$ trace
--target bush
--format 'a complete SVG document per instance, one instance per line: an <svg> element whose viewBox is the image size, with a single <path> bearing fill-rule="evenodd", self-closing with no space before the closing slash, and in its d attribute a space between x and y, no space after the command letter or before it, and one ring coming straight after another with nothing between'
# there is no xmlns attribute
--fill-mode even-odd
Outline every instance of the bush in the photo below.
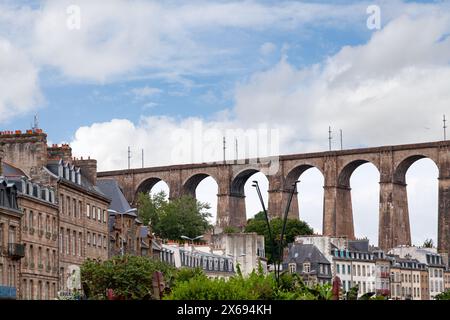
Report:
<svg viewBox="0 0 450 320"><path fill-rule="evenodd" d="M124 255L126 256L115 257L109 260L103 262L96 260L86 260L81 267L81 279L84 292L87 298L93 300L103 300L107 298L106 293L107 289L113 289L115 296L123 299L134 300L146 300L153 299L153 275L155 271L159 271L163 273L167 287L172 284L174 275L174 268L165 263L145 257L133 256Z"/></svg>

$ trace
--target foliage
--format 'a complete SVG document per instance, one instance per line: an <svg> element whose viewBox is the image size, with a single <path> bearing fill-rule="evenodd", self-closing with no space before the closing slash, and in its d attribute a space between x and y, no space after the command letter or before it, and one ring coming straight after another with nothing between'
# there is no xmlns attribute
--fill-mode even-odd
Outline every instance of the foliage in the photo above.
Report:
<svg viewBox="0 0 450 320"><path fill-rule="evenodd" d="M89 259L85 261L81 267L81 279L84 292L87 298L93 300L102 300L106 299L106 293L107 289L113 289L116 296L131 300L147 300L153 298L153 289L152 285L153 275L154 271L159 271L163 273L166 284L170 285L173 281L174 273L174 268L165 263L145 257L124 255L116 257L106 261L93 260Z"/></svg>
<svg viewBox="0 0 450 320"><path fill-rule="evenodd" d="M358 298L359 286L357 285L353 287L346 293L346 299L349 300L358 300Z"/></svg>
<svg viewBox="0 0 450 320"><path fill-rule="evenodd" d="M426 239L424 242L423 247L426 248L432 248L434 247L434 243L432 239Z"/></svg>
<svg viewBox="0 0 450 320"><path fill-rule="evenodd" d="M223 233L227 234L238 233L240 232L239 228L232 226L226 226L225 228L224 226Z"/></svg>
<svg viewBox="0 0 450 320"><path fill-rule="evenodd" d="M448 290L446 291L441 293L435 296L435 300L450 300L450 290Z"/></svg>
<svg viewBox="0 0 450 320"><path fill-rule="evenodd" d="M267 227L267 223L263 212L259 212L253 219L249 219L244 232L255 232L260 235L264 235L265 241L265 249L269 262L274 262L279 255L280 248L279 245L283 223L282 218L277 218L271 219L270 224L275 243L275 257L272 257L272 245L269 236L269 231ZM295 219L288 219L286 225L286 230L283 243L283 247L286 247L288 243L294 242L296 236L303 235L313 235L313 229L305 222Z"/></svg>
<svg viewBox="0 0 450 320"><path fill-rule="evenodd" d="M154 226L159 222L158 216L158 212L162 209L163 205L167 203L167 194L163 191L162 191L154 195L152 195L145 193L139 193L137 201L138 207L138 214L139 218L143 223L145 225L149 225Z"/></svg>
<svg viewBox="0 0 450 320"><path fill-rule="evenodd" d="M307 287L299 276L286 273L282 274L280 286L278 288L273 274L265 274L260 270L252 272L249 276L245 277L240 273L227 280L221 279L211 279L202 274L197 275L192 278L182 281L179 277L175 282L172 292L166 299L171 300L330 300L332 296L331 289L331 285L316 285L311 288Z"/></svg>
<svg viewBox="0 0 450 320"><path fill-rule="evenodd" d="M210 208L209 204L200 202L190 196L184 196L170 201L166 200L166 196L164 191L153 196L148 194L140 193L138 197L139 216L143 221L151 224L153 232L158 236L167 239L176 240L180 240L182 235L192 238L202 235L211 228L208 218L212 216L208 211Z"/></svg>

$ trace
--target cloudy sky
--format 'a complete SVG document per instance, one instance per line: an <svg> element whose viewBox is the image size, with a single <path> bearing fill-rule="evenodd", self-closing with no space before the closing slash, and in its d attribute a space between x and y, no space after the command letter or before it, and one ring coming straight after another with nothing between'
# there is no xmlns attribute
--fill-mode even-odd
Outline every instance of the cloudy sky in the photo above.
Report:
<svg viewBox="0 0 450 320"><path fill-rule="evenodd" d="M450 119L450 3L446 1L236 1L146 1L142 0L76 1L0 0L0 126L9 130L30 128L34 113L39 115L40 125L48 134L50 143L69 142L77 156L91 156L98 159L100 170L121 169L127 167L127 147L132 146L132 167L141 167L141 149L145 150L145 166L220 160L222 156L221 137L231 132L259 133L257 143L238 138L238 157L323 151L328 148L328 125L333 129L333 148L338 148L338 131L344 130L344 148L349 148L442 140L442 118L445 112ZM407 177L413 242L419 244L426 238L436 239L437 219L437 167L429 160L421 160L412 166ZM367 163L356 170L351 180L356 235L377 243L379 172ZM301 178L299 201L300 216L320 232L322 224L323 176L311 168ZM217 184L209 177L197 189L198 199L216 205ZM260 209L254 190L246 186L247 216L251 217ZM380 28L373 28L373 12L374 5L380 10ZM228 142L227 158L235 158L233 134ZM267 189L267 180L258 173L263 188Z"/></svg>

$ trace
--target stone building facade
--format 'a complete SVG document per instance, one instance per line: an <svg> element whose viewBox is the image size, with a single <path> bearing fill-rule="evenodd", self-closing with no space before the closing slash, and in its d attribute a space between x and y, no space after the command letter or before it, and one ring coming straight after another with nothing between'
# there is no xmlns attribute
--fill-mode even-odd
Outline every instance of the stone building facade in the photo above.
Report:
<svg viewBox="0 0 450 320"><path fill-rule="evenodd" d="M0 176L0 299L12 299L18 297L20 293L19 285L20 281L19 277L21 260L24 255L24 248L21 242L20 225L20 221L22 214L17 203L17 189L15 185L2 176Z"/></svg>
<svg viewBox="0 0 450 320"><path fill-rule="evenodd" d="M68 280L72 275L76 275L81 264L88 258L104 260L108 258L109 243L108 224L108 207L111 200L101 192L96 185L97 173L97 162L92 159L74 159L69 145L59 145L47 146L47 136L40 128L23 133L19 131L0 133L0 141L3 151L2 159L10 164L6 170L12 179L20 186L19 205L23 213L21 220L23 241L26 249L26 256L20 268L20 298L25 299L54 299L58 293L80 288L80 284Z"/></svg>

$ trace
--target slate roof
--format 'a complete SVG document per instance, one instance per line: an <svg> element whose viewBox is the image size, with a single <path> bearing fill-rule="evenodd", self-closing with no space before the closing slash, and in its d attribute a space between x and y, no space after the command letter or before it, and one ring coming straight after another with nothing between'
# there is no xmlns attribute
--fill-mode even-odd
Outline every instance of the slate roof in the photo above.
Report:
<svg viewBox="0 0 450 320"><path fill-rule="evenodd" d="M348 247L350 251L368 253L369 251L369 240L349 240L348 243Z"/></svg>
<svg viewBox="0 0 450 320"><path fill-rule="evenodd" d="M1 166L2 164L2 172L3 176L8 177L18 177L27 176L22 170L11 165L3 161L2 160Z"/></svg>
<svg viewBox="0 0 450 320"><path fill-rule="evenodd" d="M136 209L132 208L126 199L121 190L116 180L112 179L98 179L97 184L98 188L108 197L112 200L110 204L109 209L114 211L120 214L125 214L137 217L136 213Z"/></svg>
<svg viewBox="0 0 450 320"><path fill-rule="evenodd" d="M324 264L331 264L328 260L320 251L315 245L311 244L293 244L289 249L289 253L288 260L290 261L295 260L295 262L301 264L306 261Z"/></svg>
<svg viewBox="0 0 450 320"><path fill-rule="evenodd" d="M108 196L103 193L99 187L94 185L82 174L81 173L81 187L91 192L99 194L100 196L108 198ZM49 161L46 167L48 171L54 175L67 183L80 187L80 185L77 184L63 177L59 177L58 170L60 161Z"/></svg>

